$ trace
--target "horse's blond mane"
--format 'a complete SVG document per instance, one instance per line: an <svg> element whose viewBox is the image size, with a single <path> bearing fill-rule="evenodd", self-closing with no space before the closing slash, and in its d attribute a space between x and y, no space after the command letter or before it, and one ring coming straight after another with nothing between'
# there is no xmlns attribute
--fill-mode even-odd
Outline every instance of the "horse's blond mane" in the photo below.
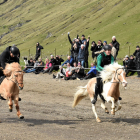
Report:
<svg viewBox="0 0 140 140"><path fill-rule="evenodd" d="M3 71L4 75L9 76L11 76L11 73L16 70L19 70L17 71L21 70L21 65L20 67L19 63L14 62L10 64L7 63L4 70Z"/></svg>
<svg viewBox="0 0 140 140"><path fill-rule="evenodd" d="M105 66L103 71L102 71L100 76L102 77L103 81L103 82L107 82L111 80L113 75L117 69L122 68L124 67L120 65L116 62L115 63Z"/></svg>
<svg viewBox="0 0 140 140"><path fill-rule="evenodd" d="M9 64L8 63L6 64L5 69L9 70L20 69L21 69L21 65L20 67L19 63L14 62Z"/></svg>

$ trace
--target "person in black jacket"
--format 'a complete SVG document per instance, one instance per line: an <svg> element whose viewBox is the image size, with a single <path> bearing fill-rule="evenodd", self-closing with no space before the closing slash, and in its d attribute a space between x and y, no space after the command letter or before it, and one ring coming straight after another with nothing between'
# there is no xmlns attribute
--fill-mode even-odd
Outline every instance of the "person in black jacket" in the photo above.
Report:
<svg viewBox="0 0 140 140"><path fill-rule="evenodd" d="M92 41L91 45L92 43L91 47L92 55L93 60L96 56L97 58L97 54L94 53L97 51L97 45L95 41Z"/></svg>
<svg viewBox="0 0 140 140"><path fill-rule="evenodd" d="M136 46L136 49L134 53L132 54L135 56L136 60L136 69L139 70L138 72L137 70L138 77L140 77L140 48L139 46Z"/></svg>
<svg viewBox="0 0 140 140"><path fill-rule="evenodd" d="M45 49L38 43L40 42L37 42L36 47L36 51L35 60L39 60L37 59L39 58L41 53L41 49Z"/></svg>
<svg viewBox="0 0 140 140"><path fill-rule="evenodd" d="M73 39L73 42L71 39L69 35L70 33L68 31L68 39L71 45L71 50L70 48L71 54L71 58L72 56L74 58L73 45L77 42L75 41L76 39L77 38Z"/></svg>
<svg viewBox="0 0 140 140"><path fill-rule="evenodd" d="M20 53L19 49L14 45L12 46L10 46L5 49L0 55L0 68L1 66L4 70L5 69L6 63L10 63L9 64L14 62L18 62L19 64ZM5 77L2 70L0 70L0 85L2 82L5 78ZM5 100L4 98L0 96L0 99ZM21 101L21 98L19 98L19 101Z"/></svg>
<svg viewBox="0 0 140 140"><path fill-rule="evenodd" d="M137 71L134 70L136 70L135 61L133 55L131 55L128 63L128 69L126 73L126 77L130 71L131 72L130 76L135 75L133 74Z"/></svg>
<svg viewBox="0 0 140 140"><path fill-rule="evenodd" d="M89 50L88 52L89 44L90 36L88 36L88 40L86 42L86 46L87 44L85 51L85 68L88 68L88 62Z"/></svg>
<svg viewBox="0 0 140 140"><path fill-rule="evenodd" d="M115 47L117 51L116 52L116 57L117 57L119 49L120 44L118 43L115 36L113 36L112 39L112 43L114 47Z"/></svg>
<svg viewBox="0 0 140 140"><path fill-rule="evenodd" d="M127 54L123 60L123 65L125 69L126 74L128 74L128 68L129 60L129 56Z"/></svg>
<svg viewBox="0 0 140 140"><path fill-rule="evenodd" d="M27 69L30 69L34 67L34 63L32 58L31 57L29 61L28 59L28 65L25 66L25 69L23 69L24 73Z"/></svg>

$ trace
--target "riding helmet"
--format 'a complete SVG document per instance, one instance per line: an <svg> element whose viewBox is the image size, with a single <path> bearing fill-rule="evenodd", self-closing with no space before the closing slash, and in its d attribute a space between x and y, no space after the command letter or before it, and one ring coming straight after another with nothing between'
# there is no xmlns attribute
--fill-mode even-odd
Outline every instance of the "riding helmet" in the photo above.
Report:
<svg viewBox="0 0 140 140"><path fill-rule="evenodd" d="M11 52L14 56L18 56L19 54L19 50L14 44L10 49Z"/></svg>
<svg viewBox="0 0 140 140"><path fill-rule="evenodd" d="M112 50L112 47L109 45L105 45L104 48L105 52L107 50Z"/></svg>

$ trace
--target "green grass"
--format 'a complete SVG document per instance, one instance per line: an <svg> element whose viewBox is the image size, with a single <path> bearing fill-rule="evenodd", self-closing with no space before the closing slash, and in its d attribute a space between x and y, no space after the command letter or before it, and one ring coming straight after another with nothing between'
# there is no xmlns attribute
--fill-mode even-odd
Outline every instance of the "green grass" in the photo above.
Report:
<svg viewBox="0 0 140 140"><path fill-rule="evenodd" d="M11 0L0 6L1 9L0 14L0 32L1 35L11 30L8 29L14 26L15 30L6 35L1 39L0 44L0 52L4 50L8 45L16 44L20 48L21 52L21 56L28 56L29 48L32 55L36 54L35 53L35 46L36 42L40 42L40 43L44 48L43 53L43 57L48 56L52 53L54 54L55 47L57 54L61 55L65 55L69 54L70 45L67 38L67 32L69 32L72 39L76 37L77 34L81 35L85 33L86 37L90 34L91 38L90 42L93 40L97 42L100 38L103 42L105 39L108 43L111 42L111 38L114 34L120 44L120 49L119 53L118 58L122 58L128 54L128 48L130 45L130 55L134 52L136 45L140 45L140 17L139 19L140 11L140 4L139 0L102 0L83 0L85 1L77 0L40 0ZM24 24L20 28L16 25L20 23ZM90 62L92 61L91 52L89 58ZM52 36L47 38L47 37L49 32ZM118 61L121 63L122 59ZM66 55L64 58L66 59Z"/></svg>

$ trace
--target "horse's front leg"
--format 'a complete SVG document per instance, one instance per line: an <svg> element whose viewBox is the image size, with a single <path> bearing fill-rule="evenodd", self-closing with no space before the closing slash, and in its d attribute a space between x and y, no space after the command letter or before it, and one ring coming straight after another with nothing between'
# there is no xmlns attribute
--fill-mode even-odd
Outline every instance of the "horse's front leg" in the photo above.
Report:
<svg viewBox="0 0 140 140"><path fill-rule="evenodd" d="M112 96L111 99L110 99L112 103L111 109L112 107L111 114L114 115L115 115L115 100Z"/></svg>
<svg viewBox="0 0 140 140"><path fill-rule="evenodd" d="M101 105L101 106L105 111L105 113L109 114L108 108L106 107L104 102L102 100Z"/></svg>
<svg viewBox="0 0 140 140"><path fill-rule="evenodd" d="M18 102L18 98L17 96L14 100L15 105L17 112L17 116L21 119L25 118L24 117L20 112Z"/></svg>
<svg viewBox="0 0 140 140"><path fill-rule="evenodd" d="M116 103L117 107L115 110L115 112L116 112L121 109L121 105L119 99Z"/></svg>
<svg viewBox="0 0 140 140"><path fill-rule="evenodd" d="M9 93L9 99L8 103L9 107L9 111L12 112L13 108L13 104L11 95Z"/></svg>

